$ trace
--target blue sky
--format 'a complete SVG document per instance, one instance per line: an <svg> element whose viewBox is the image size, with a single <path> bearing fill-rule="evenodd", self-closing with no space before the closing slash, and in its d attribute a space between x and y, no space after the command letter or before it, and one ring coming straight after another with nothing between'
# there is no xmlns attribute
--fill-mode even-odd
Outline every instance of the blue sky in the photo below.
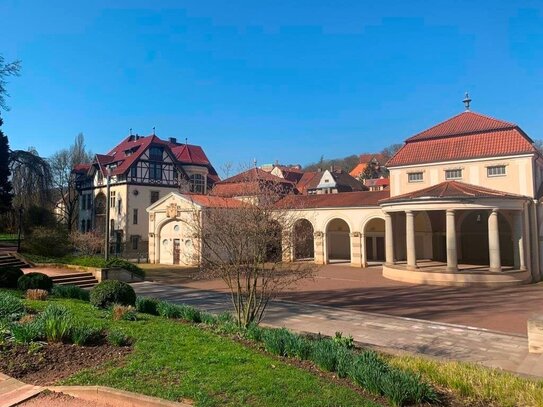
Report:
<svg viewBox="0 0 543 407"><path fill-rule="evenodd" d="M0 1L0 52L7 60L22 59L22 76L9 81L11 111L3 113L4 129L14 150L33 146L45 157L71 142L80 131L85 134L89 148L103 154L133 128L138 134L149 135L155 125L159 137L173 137L202 145L217 169L227 162L244 165L255 158L260 162L308 163L324 156L329 158L380 150L463 110L463 93L470 90L473 110L520 124L532 138L543 138L543 2L483 1L202 1Z"/></svg>

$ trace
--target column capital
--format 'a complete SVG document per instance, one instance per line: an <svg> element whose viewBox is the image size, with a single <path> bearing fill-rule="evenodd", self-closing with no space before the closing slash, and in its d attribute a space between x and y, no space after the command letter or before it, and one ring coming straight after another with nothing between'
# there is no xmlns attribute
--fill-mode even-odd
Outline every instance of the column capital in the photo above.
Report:
<svg viewBox="0 0 543 407"><path fill-rule="evenodd" d="M497 214L499 211L499 209L498 208L494 208L491 210L491 214L495 214L493 213Z"/></svg>
<svg viewBox="0 0 543 407"><path fill-rule="evenodd" d="M456 211L455 209L447 209L446 212L447 215L454 215Z"/></svg>
<svg viewBox="0 0 543 407"><path fill-rule="evenodd" d="M406 210L405 212L406 216L414 216L414 215L413 211L409 210Z"/></svg>
<svg viewBox="0 0 543 407"><path fill-rule="evenodd" d="M350 237L360 237L361 235L361 233L356 231L355 232L351 232L350 235Z"/></svg>

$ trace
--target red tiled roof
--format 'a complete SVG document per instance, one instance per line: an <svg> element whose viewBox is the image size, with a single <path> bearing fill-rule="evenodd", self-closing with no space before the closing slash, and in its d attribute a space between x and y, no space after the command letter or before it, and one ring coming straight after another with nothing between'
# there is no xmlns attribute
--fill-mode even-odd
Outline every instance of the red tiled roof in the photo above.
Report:
<svg viewBox="0 0 543 407"><path fill-rule="evenodd" d="M360 163L356 165L356 167L352 169L349 173L350 176L357 178L362 173L363 173L367 166L369 161L365 163Z"/></svg>
<svg viewBox="0 0 543 407"><path fill-rule="evenodd" d="M464 159L512 155L537 152L532 140L516 125L471 112L465 112L406 140L406 144L388 161L387 167Z"/></svg>
<svg viewBox="0 0 543 407"><path fill-rule="evenodd" d="M296 186L299 192L306 195L308 189L315 189L319 182L321 178L316 175L321 174L322 176L322 172L309 172L309 171L304 173L302 177L298 182Z"/></svg>
<svg viewBox="0 0 543 407"><path fill-rule="evenodd" d="M237 208L242 207L250 205L249 204L240 200L231 198L215 196L192 194L183 194L184 197L189 200L200 206L216 208Z"/></svg>
<svg viewBox="0 0 543 407"><path fill-rule="evenodd" d="M367 179L364 181L364 185L369 186L386 186L390 185L390 179L388 178L378 178L376 179Z"/></svg>
<svg viewBox="0 0 543 407"><path fill-rule="evenodd" d="M289 195L275 204L279 208L299 209L314 208L350 207L358 207L379 206L379 201L390 197L390 191L384 190L382 191L361 191L330 194L300 195Z"/></svg>
<svg viewBox="0 0 543 407"><path fill-rule="evenodd" d="M359 156L359 163L362 164L366 164L370 162L371 160L375 159L378 163L383 164L385 160L386 162L384 155L380 153L364 153Z"/></svg>
<svg viewBox="0 0 543 407"><path fill-rule="evenodd" d="M265 189L264 184L277 186L277 193L289 192L294 189L295 184L292 182L271 174L259 168L253 168L216 183L210 193L212 195L226 197L259 195Z"/></svg>
<svg viewBox="0 0 543 407"><path fill-rule="evenodd" d="M223 180L219 184L235 183L253 181L270 181L274 182L283 183L293 184L292 182L276 176L259 168L252 168Z"/></svg>
<svg viewBox="0 0 543 407"><path fill-rule="evenodd" d="M496 119L477 113L469 111L465 111L449 119L413 136L406 140L406 142L425 140L427 139L480 132L485 132L497 130L514 128L519 126L512 123Z"/></svg>
<svg viewBox="0 0 543 407"><path fill-rule="evenodd" d="M457 181L446 181L439 184L405 194L382 200L381 203L401 202L415 200L442 199L462 199L485 198L514 198L512 199L527 198L520 195L511 194L479 186Z"/></svg>
<svg viewBox="0 0 543 407"><path fill-rule="evenodd" d="M73 169L72 171L75 173L87 173L91 166L91 164L86 164L86 163L84 164L76 164Z"/></svg>

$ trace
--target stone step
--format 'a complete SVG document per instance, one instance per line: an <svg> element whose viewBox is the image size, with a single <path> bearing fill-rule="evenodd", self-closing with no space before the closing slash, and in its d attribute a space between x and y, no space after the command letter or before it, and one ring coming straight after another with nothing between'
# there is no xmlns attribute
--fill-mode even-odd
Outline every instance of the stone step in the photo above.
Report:
<svg viewBox="0 0 543 407"><path fill-rule="evenodd" d="M21 385L15 389L9 392L3 393L0 390L0 407L12 407L18 405L23 402L39 394L43 391L43 388L18 382Z"/></svg>
<svg viewBox="0 0 543 407"><path fill-rule="evenodd" d="M56 275L51 277L54 283L55 282L65 282L74 280L85 279L95 279L93 275L90 273L84 273L80 274L62 274Z"/></svg>

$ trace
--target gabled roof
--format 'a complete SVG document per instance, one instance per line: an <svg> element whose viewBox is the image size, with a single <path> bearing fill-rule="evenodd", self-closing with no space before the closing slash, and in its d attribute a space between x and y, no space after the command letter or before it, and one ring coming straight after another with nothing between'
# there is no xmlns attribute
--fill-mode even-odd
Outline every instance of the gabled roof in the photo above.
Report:
<svg viewBox="0 0 543 407"><path fill-rule="evenodd" d="M238 208L250 205L250 204L236 199L230 198L212 196L177 192L176 191L172 191L146 208L146 212L151 212L158 207L171 198L176 197L189 202L199 207L218 208Z"/></svg>
<svg viewBox="0 0 543 407"><path fill-rule="evenodd" d="M309 171L304 173L302 177L298 182L296 186L299 192L305 195L309 189L315 189L318 185L320 181L319 173L322 177L322 172L311 172Z"/></svg>
<svg viewBox="0 0 543 407"><path fill-rule="evenodd" d="M373 160L374 160L381 164L384 164L385 160L385 158L383 154L379 153L363 153L365 154L360 154L359 159L359 163L362 164L366 164Z"/></svg>
<svg viewBox="0 0 543 407"><path fill-rule="evenodd" d="M375 179L368 179L364 180L364 185L369 186L367 187L376 186L389 186L390 184L390 179L388 178L377 178Z"/></svg>
<svg viewBox="0 0 543 407"><path fill-rule="evenodd" d="M408 193L392 197L381 201L382 204L407 201L418 200L447 199L456 199L493 198L524 199L528 199L520 195L512 194L479 186L457 181L446 181L439 184L435 185Z"/></svg>
<svg viewBox="0 0 543 407"><path fill-rule="evenodd" d="M363 191L367 189L362 182L359 181L347 173L342 171L338 172L331 172L332 176L336 182L336 187L340 192Z"/></svg>
<svg viewBox="0 0 543 407"><path fill-rule="evenodd" d="M274 185L277 189L278 193L288 192L293 190L296 185L292 182L276 176L259 168L252 168L248 170L216 183L210 193L212 195L225 197L244 196L251 196L263 193L264 185Z"/></svg>
<svg viewBox="0 0 543 407"><path fill-rule="evenodd" d="M281 183L285 183L292 184L292 182L276 176L270 173L259 168L255 167L235 175L226 179L222 180L219 184L223 184L244 182L261 180Z"/></svg>
<svg viewBox="0 0 543 407"><path fill-rule="evenodd" d="M388 167L465 159L492 157L530 153L538 153L532 141L517 125L472 112L467 111L407 139L405 145L390 159L386 165Z"/></svg>
<svg viewBox="0 0 543 407"><path fill-rule="evenodd" d="M277 202L275 207L282 208L296 209L323 208L350 207L374 207L379 206L379 201L390 197L390 191L384 190L382 191L361 191L330 194L300 195L289 195Z"/></svg>

